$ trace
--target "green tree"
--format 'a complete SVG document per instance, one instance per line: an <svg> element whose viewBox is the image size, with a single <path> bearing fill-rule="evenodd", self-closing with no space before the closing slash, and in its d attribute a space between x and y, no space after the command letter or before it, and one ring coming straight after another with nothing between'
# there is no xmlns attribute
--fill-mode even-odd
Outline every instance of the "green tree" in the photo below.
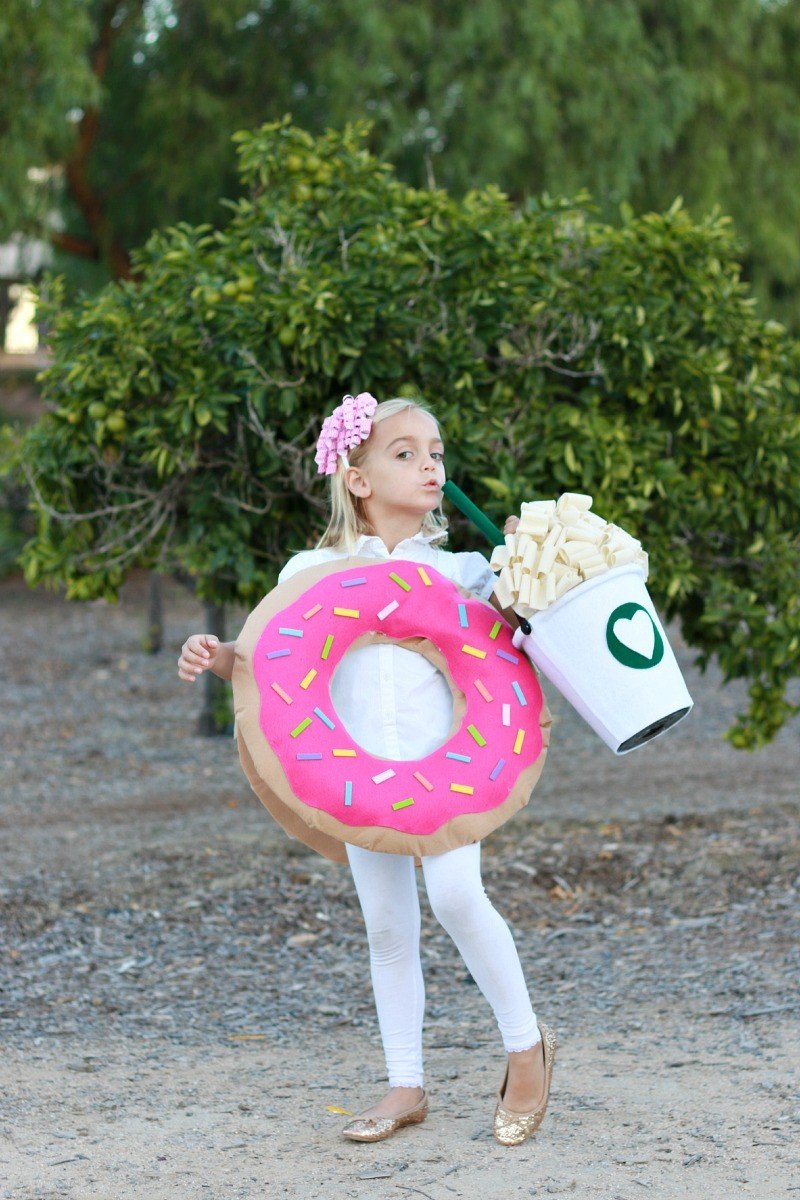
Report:
<svg viewBox="0 0 800 1200"><path fill-rule="evenodd" d="M796 186L800 155L800 98L797 90L800 5L767 0L669 0L582 4L569 0L450 0L446 3L343 0L332 6L301 0L190 0L144 4L135 0L58 0L35 6L28 0L6 0L2 31L0 152L5 186L0 190L0 228L16 229L24 166L63 164L65 229L50 232L71 291L130 274L130 252L155 229L180 222L221 224L219 197L241 194L230 135L291 110L299 124L316 134L364 115L373 122L368 148L394 165L400 178L414 186L440 185L456 197L497 180L514 201L543 193L568 196L585 187L594 197L602 220L617 225L622 201L638 212L664 210L678 194L698 220L716 204L733 217L741 242L742 271L767 311L800 331L800 195Z"/></svg>
<svg viewBox="0 0 800 1200"><path fill-rule="evenodd" d="M185 224L154 234L134 256L141 283L123 280L59 313L59 279L52 283L53 363L42 375L49 413L25 439L20 458L37 510L38 530L21 555L28 583L66 584L68 599L115 598L128 570L135 565L191 576L207 602L255 604L275 583L277 569L292 550L312 544L324 524L327 497L312 457L320 420L345 390L422 396L438 413L450 447L449 474L498 518L524 500L575 489L593 494L597 511L639 535L651 555L653 596L668 618L677 616L702 665L716 655L725 676L750 679L750 707L728 735L740 747L765 743L798 708L786 698L800 646L798 345L777 322L762 320L741 279L731 221L717 213L693 222L678 199L665 214L628 215L619 230L595 220L588 196L516 207L495 187L471 191L459 202L442 190L412 189L363 147L370 128L362 123L315 138L288 118L236 136L244 196L229 205L232 217L224 231Z"/></svg>

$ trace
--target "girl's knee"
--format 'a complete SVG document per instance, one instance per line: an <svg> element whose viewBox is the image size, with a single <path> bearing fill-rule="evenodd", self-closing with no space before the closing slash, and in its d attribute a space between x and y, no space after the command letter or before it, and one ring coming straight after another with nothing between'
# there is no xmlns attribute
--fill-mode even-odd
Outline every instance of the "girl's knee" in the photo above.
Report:
<svg viewBox="0 0 800 1200"><path fill-rule="evenodd" d="M418 918L412 920L406 915L403 919L394 911L390 909L371 913L366 923L367 938L372 958L384 959L399 955L416 948L419 944L420 922Z"/></svg>
<svg viewBox="0 0 800 1200"><path fill-rule="evenodd" d="M449 931L454 928L465 927L469 928L478 923L483 915L493 907L483 887L478 888L452 883L445 889L429 891L429 899L434 916L445 929Z"/></svg>

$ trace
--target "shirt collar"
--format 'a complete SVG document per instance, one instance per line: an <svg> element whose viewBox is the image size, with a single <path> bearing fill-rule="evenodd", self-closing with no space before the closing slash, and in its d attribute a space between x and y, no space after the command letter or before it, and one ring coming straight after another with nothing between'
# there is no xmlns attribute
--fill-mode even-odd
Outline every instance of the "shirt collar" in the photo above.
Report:
<svg viewBox="0 0 800 1200"><path fill-rule="evenodd" d="M397 543L394 553L401 547L409 543L421 543L426 544L442 536L440 531L436 531L432 533L424 533L421 529L418 533L409 538L403 539ZM388 549L382 539L376 535L372 535L362 534L358 539L352 554L356 555L367 545L376 544L382 547L389 554Z"/></svg>

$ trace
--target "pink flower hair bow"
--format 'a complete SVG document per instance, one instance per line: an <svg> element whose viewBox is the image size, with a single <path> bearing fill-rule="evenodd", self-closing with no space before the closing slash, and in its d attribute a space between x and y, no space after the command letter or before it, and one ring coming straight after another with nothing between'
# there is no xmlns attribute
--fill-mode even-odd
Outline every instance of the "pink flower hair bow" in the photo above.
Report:
<svg viewBox="0 0 800 1200"><path fill-rule="evenodd" d="M369 436L372 423L371 418L377 406L377 400L367 391L354 397L348 394L344 398L342 403L324 420L318 441L315 459L318 467L318 474L330 475L336 472L339 454L343 457L346 465L349 465L346 452L358 445Z"/></svg>

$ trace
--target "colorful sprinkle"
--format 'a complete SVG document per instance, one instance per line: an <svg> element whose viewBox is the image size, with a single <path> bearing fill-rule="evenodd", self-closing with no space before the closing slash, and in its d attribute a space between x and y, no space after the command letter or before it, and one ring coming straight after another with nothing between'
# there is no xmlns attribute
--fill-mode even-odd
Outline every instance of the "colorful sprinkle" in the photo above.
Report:
<svg viewBox="0 0 800 1200"><path fill-rule="evenodd" d="M418 566L417 569L419 575L423 582L427 586L432 586L432 582L427 574L423 566Z"/></svg>
<svg viewBox="0 0 800 1200"><path fill-rule="evenodd" d="M503 768L506 764L506 760L502 758L498 760L498 761L489 776L491 780L495 780L499 775Z"/></svg>
<svg viewBox="0 0 800 1200"><path fill-rule="evenodd" d="M433 790L433 784L423 775L417 771L413 771L413 777L419 781L426 790L431 791Z"/></svg>
<svg viewBox="0 0 800 1200"><path fill-rule="evenodd" d="M482 681L475 679L475 687L487 702L491 702L493 698L486 688Z"/></svg>
<svg viewBox="0 0 800 1200"><path fill-rule="evenodd" d="M358 618L360 615L360 611L356 609L350 609L334 607L333 611L334 615L354 618Z"/></svg>
<svg viewBox="0 0 800 1200"><path fill-rule="evenodd" d="M525 735L525 729L519 729L516 736L514 744L513 751L516 754L520 754Z"/></svg>
<svg viewBox="0 0 800 1200"><path fill-rule="evenodd" d="M391 572L389 577L406 591L411 591L411 585L395 572Z"/></svg>
<svg viewBox="0 0 800 1200"><path fill-rule="evenodd" d="M332 752L333 756L338 757L357 757L357 752L353 749L348 749L333 749Z"/></svg>
<svg viewBox="0 0 800 1200"><path fill-rule="evenodd" d="M316 760L324 758L321 752L298 752L295 757L299 760Z"/></svg>
<svg viewBox="0 0 800 1200"><path fill-rule="evenodd" d="M270 686L287 704L291 704L293 702L292 697L287 694L284 690L277 682L273 681Z"/></svg>
<svg viewBox="0 0 800 1200"><path fill-rule="evenodd" d="M394 803L392 805L393 810L397 810L408 806L414 803L413 797L409 797L405 799Z"/></svg>
<svg viewBox="0 0 800 1200"><path fill-rule="evenodd" d="M290 736L294 738L307 728L312 722L310 717L307 717L291 731Z"/></svg>
<svg viewBox="0 0 800 1200"><path fill-rule="evenodd" d="M360 577L341 581L340 587L348 587L366 584L367 580L366 577Z"/></svg>
<svg viewBox="0 0 800 1200"><path fill-rule="evenodd" d="M279 627L278 632L281 634L296 637L303 637L303 632L302 630L285 627Z"/></svg>
<svg viewBox="0 0 800 1200"><path fill-rule="evenodd" d="M321 659L326 660L327 659L335 636L330 633L326 638L321 654Z"/></svg>
<svg viewBox="0 0 800 1200"><path fill-rule="evenodd" d="M450 789L451 791L470 795L474 793L474 788L473 786L454 783L450 783Z"/></svg>
<svg viewBox="0 0 800 1200"><path fill-rule="evenodd" d="M464 653L483 659L487 656L485 651L479 649L464 643L461 648Z"/></svg>
<svg viewBox="0 0 800 1200"><path fill-rule="evenodd" d="M398 601L393 601L380 611L379 611L377 615L380 620L384 619L392 612L399 607Z"/></svg>
<svg viewBox="0 0 800 1200"><path fill-rule="evenodd" d="M516 665L519 663L519 657L509 653L499 648L496 652L499 657Z"/></svg>
<svg viewBox="0 0 800 1200"><path fill-rule="evenodd" d="M512 686L516 694L519 701L522 706L527 706L527 701L524 695L518 682L513 680Z"/></svg>
<svg viewBox="0 0 800 1200"><path fill-rule="evenodd" d="M291 655L291 651L288 649L282 649L269 652L266 654L267 659L271 659Z"/></svg>
<svg viewBox="0 0 800 1200"><path fill-rule="evenodd" d="M318 612L322 609L322 604L317 604L303 614L303 619L307 620Z"/></svg>
<svg viewBox="0 0 800 1200"><path fill-rule="evenodd" d="M372 777L374 783L378 784L382 783L395 776L395 770L390 769Z"/></svg>
<svg viewBox="0 0 800 1200"><path fill-rule="evenodd" d="M477 743L481 747L486 745L486 741L477 729L474 724L469 724L467 728L471 735Z"/></svg>
<svg viewBox="0 0 800 1200"><path fill-rule="evenodd" d="M352 781L345 781L345 787L344 806L352 806Z"/></svg>
<svg viewBox="0 0 800 1200"><path fill-rule="evenodd" d="M467 628L469 624L466 608L465 604L459 602L458 606L460 626L463 628Z"/></svg>
<svg viewBox="0 0 800 1200"><path fill-rule="evenodd" d="M315 707L313 711L330 729L335 729L336 727L333 721L330 720L322 710L317 707Z"/></svg>
<svg viewBox="0 0 800 1200"><path fill-rule="evenodd" d="M312 668L307 674L301 682L300 687L305 690L310 684L313 680L317 674L317 669Z"/></svg>
<svg viewBox="0 0 800 1200"><path fill-rule="evenodd" d="M502 622L496 621L493 626L488 636L492 640L496 639L498 633L502 626Z"/></svg>
<svg viewBox="0 0 800 1200"><path fill-rule="evenodd" d="M502 706L502 725L508 727L511 723L511 708L510 704L504 703Z"/></svg>
<svg viewBox="0 0 800 1200"><path fill-rule="evenodd" d="M467 763L471 763L471 756L466 755L454 752L446 752L446 757L459 761Z"/></svg>

